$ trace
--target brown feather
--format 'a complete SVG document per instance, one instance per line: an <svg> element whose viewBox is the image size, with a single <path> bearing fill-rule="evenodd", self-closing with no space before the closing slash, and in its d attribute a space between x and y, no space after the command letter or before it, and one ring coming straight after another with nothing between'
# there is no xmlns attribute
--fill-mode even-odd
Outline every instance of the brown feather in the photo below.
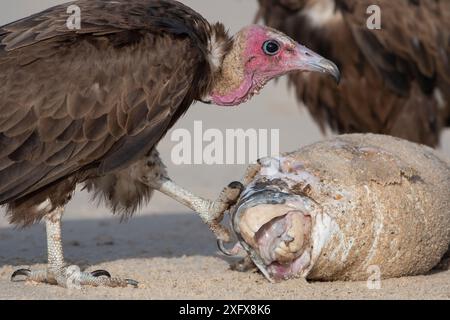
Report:
<svg viewBox="0 0 450 320"><path fill-rule="evenodd" d="M208 59L208 43L212 30L217 29L220 36L227 37L222 25L211 26L196 12L178 2L170 0L130 0L124 1L81 0L73 2L82 8L83 16L81 30L71 31L66 26L68 4L57 6L0 28L0 81L3 85L0 89L0 204L8 204L11 221L26 225L39 220L52 208L67 202L77 183L90 179L99 179L126 170L149 155L163 136L192 103L206 94L211 86L214 74ZM129 203L122 199L112 208L132 212L151 192L136 184L139 190ZM48 200L51 207L40 208L40 204ZM103 192L107 194L113 192L109 189Z"/></svg>

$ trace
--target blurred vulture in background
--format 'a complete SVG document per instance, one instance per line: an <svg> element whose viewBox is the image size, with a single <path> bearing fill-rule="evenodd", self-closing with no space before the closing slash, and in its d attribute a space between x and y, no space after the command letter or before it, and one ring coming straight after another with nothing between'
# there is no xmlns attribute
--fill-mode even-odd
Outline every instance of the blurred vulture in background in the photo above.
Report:
<svg viewBox="0 0 450 320"><path fill-rule="evenodd" d="M328 79L312 74L295 74L290 76L290 83L295 87L298 99L304 103L323 131L328 124L334 131L341 133L368 132L387 134L434 146L438 145L441 132L446 126L450 126L450 1L446 0L310 0L259 0L260 8L258 20L262 18L266 24L280 30L320 54L334 61L343 73L339 88ZM367 27L367 20L372 16L368 7L378 5L381 10L381 30L372 30Z"/></svg>

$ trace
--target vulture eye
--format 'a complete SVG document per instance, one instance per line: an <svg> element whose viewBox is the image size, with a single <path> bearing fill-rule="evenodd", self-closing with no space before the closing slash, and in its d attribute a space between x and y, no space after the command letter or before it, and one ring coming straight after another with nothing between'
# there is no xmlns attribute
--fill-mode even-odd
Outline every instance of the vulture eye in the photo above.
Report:
<svg viewBox="0 0 450 320"><path fill-rule="evenodd" d="M274 40L267 40L263 45L263 50L265 54L272 56L276 55L280 50L280 46L278 42Z"/></svg>

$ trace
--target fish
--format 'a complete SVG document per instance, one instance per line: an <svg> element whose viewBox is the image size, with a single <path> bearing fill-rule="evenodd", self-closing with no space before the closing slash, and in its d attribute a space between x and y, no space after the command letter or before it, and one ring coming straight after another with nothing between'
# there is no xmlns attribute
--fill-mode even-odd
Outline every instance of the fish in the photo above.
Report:
<svg viewBox="0 0 450 320"><path fill-rule="evenodd" d="M279 156L260 159L257 165L251 166L242 183L243 189L236 202L229 210L231 227L238 240L238 245L270 282L277 282L294 278L302 278L312 281L367 281L372 269L379 270L380 279L426 274L438 264L449 249L450 241L450 160L431 148L389 136L372 134L352 134L334 137Z"/></svg>

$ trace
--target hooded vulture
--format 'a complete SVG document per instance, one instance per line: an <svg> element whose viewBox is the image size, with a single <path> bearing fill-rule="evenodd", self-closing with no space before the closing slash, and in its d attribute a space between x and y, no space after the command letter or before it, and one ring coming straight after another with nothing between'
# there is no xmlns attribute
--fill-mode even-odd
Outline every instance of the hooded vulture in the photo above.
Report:
<svg viewBox="0 0 450 320"><path fill-rule="evenodd" d="M450 126L450 1L443 0L259 0L260 8L258 18L262 17L266 24L278 29L312 49L336 62L342 73L341 85L337 87L326 79L312 74L293 74L289 81L295 88L298 99L304 103L323 130L328 125L335 131L342 133L367 132L388 134L432 146L438 145L441 132L446 126ZM367 28L378 14L381 29Z"/></svg>
<svg viewBox="0 0 450 320"><path fill-rule="evenodd" d="M304 70L328 73L338 79L339 72L335 65L275 30L259 26L248 26L231 38L222 24L209 24L202 16L179 2L168 0L80 0L54 7L0 28L0 160L0 205L5 205L12 224L27 226L43 219L46 223L48 254L48 267L44 271L23 269L13 273L12 280L21 278L68 287L88 285L121 286L136 285L135 281L111 277L107 271L81 272L78 267L65 265L62 248L60 221L65 206L78 184L84 184L86 189L105 201L114 212L129 216L145 201L150 199L153 190L159 190L196 211L221 240L227 240L228 232L217 224L238 186L230 185L214 203L197 197L170 181L155 148L164 135L196 100L223 106L235 106L246 101L270 80L292 71ZM68 28L69 6L78 6L81 20L80 28Z"/></svg>

